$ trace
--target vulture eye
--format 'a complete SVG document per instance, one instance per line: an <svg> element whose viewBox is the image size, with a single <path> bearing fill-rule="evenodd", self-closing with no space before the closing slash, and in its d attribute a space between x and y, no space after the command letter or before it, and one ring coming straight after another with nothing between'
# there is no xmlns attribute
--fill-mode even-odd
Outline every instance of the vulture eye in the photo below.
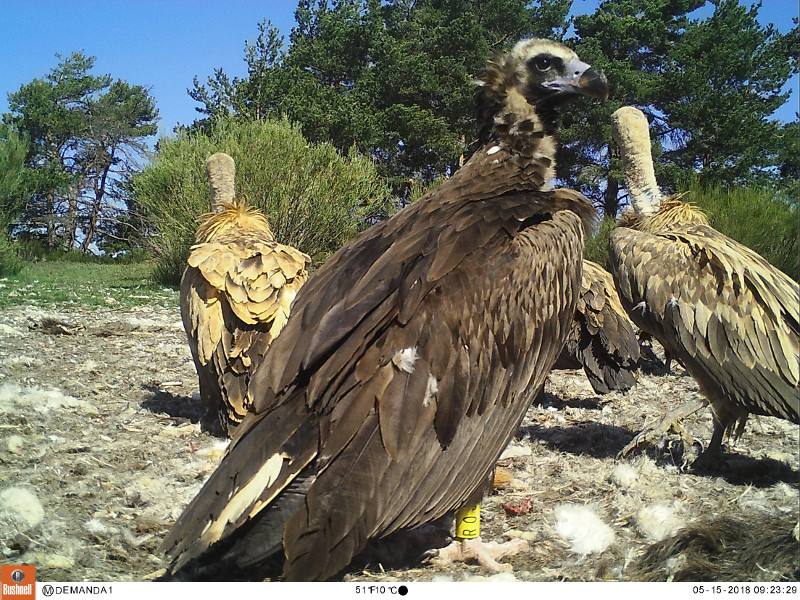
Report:
<svg viewBox="0 0 800 600"><path fill-rule="evenodd" d="M542 56L534 58L533 63L534 67L540 72L544 72L549 71L552 65L550 58L545 56Z"/></svg>

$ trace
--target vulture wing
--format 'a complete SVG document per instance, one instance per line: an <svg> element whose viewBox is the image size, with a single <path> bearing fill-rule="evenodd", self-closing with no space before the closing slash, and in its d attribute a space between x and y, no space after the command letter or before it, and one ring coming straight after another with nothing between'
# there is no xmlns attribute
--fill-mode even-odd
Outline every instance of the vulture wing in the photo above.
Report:
<svg viewBox="0 0 800 600"><path fill-rule="evenodd" d="M290 247L267 240L260 233L235 230L207 242L193 246L181 284L181 311L190 346L197 368L204 402L215 407L224 406L227 412L221 421L235 426L243 418L248 406L247 387L251 365L258 361L286 323L291 303L305 280L309 257Z"/></svg>
<svg viewBox="0 0 800 600"><path fill-rule="evenodd" d="M372 538L438 518L467 500L483 482L515 430L561 350L572 320L580 282L582 242L581 219L594 213L588 201L578 193L563 190L506 194L497 199L492 178L466 192L455 175L448 184L355 239L330 259L298 294L289 323L253 375L250 389L255 401L223 462L173 528L163 545L178 568L219 543L220 553L237 566L246 567L285 546L287 579L326 578L336 573ZM485 151L474 157L473 170L489 159Z"/></svg>
<svg viewBox="0 0 800 600"><path fill-rule="evenodd" d="M689 224L677 229L650 233L619 226L610 237L610 255L615 267L614 276L621 299L636 324L659 339L672 354L680 359L711 399L721 396L747 412L780 417L798 423L798 375L800 359L800 299L797 285L756 253L703 224Z"/></svg>
<svg viewBox="0 0 800 600"><path fill-rule="evenodd" d="M595 392L602 394L615 390L626 391L634 385L640 350L635 328L621 304L611 274L596 263L584 259L581 292L576 310L575 321L564 351L556 364L556 368L583 368Z"/></svg>

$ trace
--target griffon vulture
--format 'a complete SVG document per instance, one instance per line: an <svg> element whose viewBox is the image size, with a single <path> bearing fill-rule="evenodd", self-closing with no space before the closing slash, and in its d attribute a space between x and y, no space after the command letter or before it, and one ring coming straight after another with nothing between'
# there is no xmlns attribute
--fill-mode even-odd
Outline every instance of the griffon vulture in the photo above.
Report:
<svg viewBox="0 0 800 600"><path fill-rule="evenodd" d="M213 212L203 216L180 286L181 314L199 379L201 402L207 413L203 420L204 427L216 435L231 435L246 413L250 403L247 392L251 366L258 362L286 323L292 301L305 280L309 257L296 249L275 242L267 220L261 212L247 206L247 201L234 197L234 162L230 156L218 152L205 161L211 189Z"/></svg>
<svg viewBox="0 0 800 600"><path fill-rule="evenodd" d="M777 417L798 423L800 360L800 295L797 284L753 251L711 228L704 214L687 203L674 199L662 200L653 175L647 120L636 109L626 108L615 113L618 140L622 153L627 183L636 211L623 217L610 237L610 257L618 292L633 322L654 337L678 360L697 381L712 410L714 427L712 437L698 464L712 466L719 464L724 431L739 422L738 436L749 413ZM688 415L696 406L688 405L667 418ZM633 445L648 438L649 431L633 441Z"/></svg>
<svg viewBox="0 0 800 600"><path fill-rule="evenodd" d="M334 577L372 539L430 522L479 497L500 454L515 432L567 339L580 289L584 226L595 216L590 202L576 191L544 189L554 170L556 109L575 95L607 96L606 79L561 44L537 39L520 42L508 54L488 64L479 85L478 100L484 145L447 182L350 241L313 275L297 295L287 325L254 372L250 387L254 405L236 432L226 457L162 542L173 572L182 568L197 574L204 566L260 577L269 558L283 553L283 578L290 580L316 580Z"/></svg>

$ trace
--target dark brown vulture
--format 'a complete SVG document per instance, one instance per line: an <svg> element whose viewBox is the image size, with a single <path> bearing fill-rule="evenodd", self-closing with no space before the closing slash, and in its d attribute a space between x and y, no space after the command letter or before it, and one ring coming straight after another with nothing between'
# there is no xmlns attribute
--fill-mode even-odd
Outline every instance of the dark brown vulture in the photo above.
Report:
<svg viewBox="0 0 800 600"><path fill-rule="evenodd" d="M207 410L202 426L218 435L230 435L243 418L250 403L247 393L251 365L260 361L272 341L287 322L290 305L305 280L309 257L295 249L275 242L265 216L234 196L234 162L228 155L217 153L208 158L206 167L210 182L213 212L203 216L180 286L181 314L199 379L202 406Z"/></svg>
<svg viewBox="0 0 800 600"><path fill-rule="evenodd" d="M284 553L283 577L289 580L315 580L333 577L372 539L438 519L479 496L500 454L515 432L567 339L580 289L583 228L595 215L588 199L573 190L543 190L553 174L556 108L575 95L606 96L606 79L560 43L528 39L488 66L477 92L485 144L444 184L348 243L314 274L298 293L287 325L255 371L250 387L255 403L236 432L226 457L162 542L173 572L183 567L195 573L202 565L259 578L268 558Z"/></svg>
<svg viewBox="0 0 800 600"><path fill-rule="evenodd" d="M583 369L595 392L603 395L613 390L625 391L631 388L636 381L635 373L639 359L639 343L635 327L628 317L617 294L611 274L596 263L584 259L581 289L573 326L566 345L554 368L559 369Z"/></svg>
<svg viewBox="0 0 800 600"><path fill-rule="evenodd" d="M749 413L778 417L798 423L800 356L800 296L797 283L764 260L761 256L710 227L704 214L681 200L665 200L649 211L647 198L661 198L653 178L650 185L642 185L640 163L651 162L646 119L643 133L631 135L624 117L622 128L630 134L620 141L629 188L643 191L637 201L638 211L624 216L610 237L610 254L615 282L623 303L635 324L658 340L679 361L696 380L712 407L714 432L700 463L713 467L720 462L722 437L738 420L740 431Z"/></svg>

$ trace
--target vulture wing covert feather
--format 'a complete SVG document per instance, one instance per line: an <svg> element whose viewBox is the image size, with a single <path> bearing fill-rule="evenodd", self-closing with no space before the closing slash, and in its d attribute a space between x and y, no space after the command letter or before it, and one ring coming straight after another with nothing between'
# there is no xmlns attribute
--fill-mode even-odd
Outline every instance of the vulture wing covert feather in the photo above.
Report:
<svg viewBox="0 0 800 600"><path fill-rule="evenodd" d="M797 285L757 254L706 225L692 224L650 233L621 226L612 233L610 245L611 259L618 266L614 274L620 295L634 322L660 340L671 353L680 359L712 400L720 395L746 412L779 417L798 423L798 370L800 362L800 299Z"/></svg>

